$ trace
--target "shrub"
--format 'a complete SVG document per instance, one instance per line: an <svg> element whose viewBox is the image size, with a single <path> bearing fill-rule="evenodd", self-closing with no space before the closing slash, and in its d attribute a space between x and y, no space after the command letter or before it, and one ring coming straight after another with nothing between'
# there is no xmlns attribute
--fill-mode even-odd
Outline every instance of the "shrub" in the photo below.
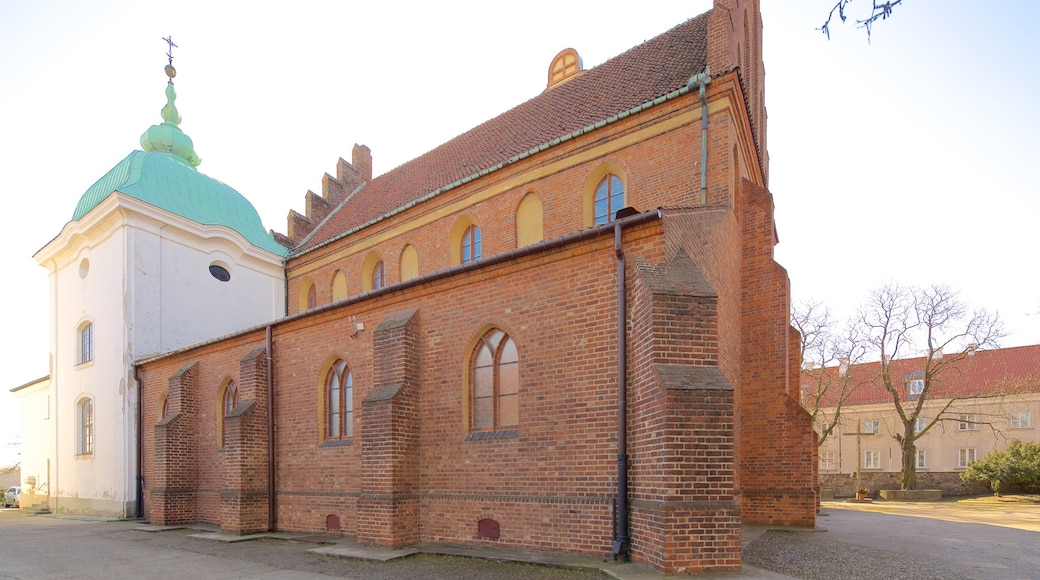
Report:
<svg viewBox="0 0 1040 580"><path fill-rule="evenodd" d="M988 481L995 494L999 496L1006 486L1015 484L1030 486L1040 485L1040 443L1011 440L1006 450L994 450L981 459L970 463L960 478L964 481Z"/></svg>

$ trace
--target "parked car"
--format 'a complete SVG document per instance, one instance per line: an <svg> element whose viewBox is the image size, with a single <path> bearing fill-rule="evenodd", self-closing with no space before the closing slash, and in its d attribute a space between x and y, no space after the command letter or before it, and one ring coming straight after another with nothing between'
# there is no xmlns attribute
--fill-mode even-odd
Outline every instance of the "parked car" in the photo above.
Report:
<svg viewBox="0 0 1040 580"><path fill-rule="evenodd" d="M7 489L3 496L3 507L20 507L19 501L20 491L20 487L15 486Z"/></svg>

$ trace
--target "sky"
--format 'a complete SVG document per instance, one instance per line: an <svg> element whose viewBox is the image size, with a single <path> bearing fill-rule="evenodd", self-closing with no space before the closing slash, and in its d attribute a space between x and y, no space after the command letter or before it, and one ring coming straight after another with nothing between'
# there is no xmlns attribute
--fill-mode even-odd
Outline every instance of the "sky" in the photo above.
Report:
<svg viewBox="0 0 1040 580"><path fill-rule="evenodd" d="M370 146L377 176L543 91L550 61L562 48L576 48L588 69L712 7L710 0L660 1L643 4L612 0L532 1L517 5L453 1L435 3L312 1L286 3L114 0L0 1L0 197L6 205L7 249L0 257L5 274L6 332L0 333L0 460L18 431L17 400L8 390L48 374L47 272L31 256L62 231L83 192L135 148L147 127L159 123L165 95L166 36L172 36L181 127L193 140L202 172L231 185L254 203L266 228L284 232L290 208L303 213L304 193L321 190L321 178L358 143ZM1040 90L1040 37L1031 29L1040 18L1040 2L1007 1L985 9L967 0L905 0L888 20L877 23L870 38L852 22L833 26L830 40L817 30L834 0L763 1L765 90L768 117L769 187L774 196L778 234L777 261L789 271L794 301L821 300L839 317L850 315L871 289L887 283L950 284L970 306L999 312L1008 332L1002 347L1040 343L1040 278L1035 265L1040 197L1033 171L1040 154L1040 108L1033 105ZM855 0L849 14L862 17L870 2Z"/></svg>

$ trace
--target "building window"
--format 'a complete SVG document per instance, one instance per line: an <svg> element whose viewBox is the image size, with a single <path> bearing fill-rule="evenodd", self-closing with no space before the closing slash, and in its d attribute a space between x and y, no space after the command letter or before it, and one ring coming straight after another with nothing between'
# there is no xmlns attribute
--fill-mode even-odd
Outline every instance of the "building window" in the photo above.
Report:
<svg viewBox="0 0 1040 580"><path fill-rule="evenodd" d="M914 426L914 433L921 433L927 427L928 423L928 419L923 417L918 417L920 418L915 419Z"/></svg>
<svg viewBox="0 0 1040 580"><path fill-rule="evenodd" d="M316 286L312 284L309 287L307 297L307 309L315 308L316 304Z"/></svg>
<svg viewBox="0 0 1040 580"><path fill-rule="evenodd" d="M876 450L869 450L864 452L863 469L881 469L880 458L880 451Z"/></svg>
<svg viewBox="0 0 1040 580"><path fill-rule="evenodd" d="M221 282L228 282L231 278L231 274L227 268L219 264L214 263L209 266L209 272L215 279Z"/></svg>
<svg viewBox="0 0 1040 580"><path fill-rule="evenodd" d="M972 462L976 460L976 448L961 448L959 451L958 468L965 468Z"/></svg>
<svg viewBox="0 0 1040 580"><path fill-rule="evenodd" d="M835 469L835 452L820 452L820 470L830 470Z"/></svg>
<svg viewBox="0 0 1040 580"><path fill-rule="evenodd" d="M483 431L514 428L518 425L519 403L519 387L518 356L515 344L510 337L500 330L492 329L483 336L478 343L473 356L471 371L472 399L471 416L472 430Z"/></svg>
<svg viewBox="0 0 1040 580"><path fill-rule="evenodd" d="M919 449L916 452L916 468L927 468L926 458L926 454L925 450Z"/></svg>
<svg viewBox="0 0 1040 580"><path fill-rule="evenodd" d="M161 408L161 412L160 419L165 419L169 414L169 399L168 395L163 397Z"/></svg>
<svg viewBox="0 0 1040 580"><path fill-rule="evenodd" d="M77 424L78 430L77 455L89 455L93 454L94 433L94 417L93 400L89 398L83 398L77 404Z"/></svg>
<svg viewBox="0 0 1040 580"><path fill-rule="evenodd" d="M229 381L225 387L223 399L223 412L224 416L228 416L238 404L238 390L234 381Z"/></svg>
<svg viewBox="0 0 1040 580"><path fill-rule="evenodd" d="M979 428L976 415L970 414L962 414L959 419L958 430L961 431L971 431L978 430Z"/></svg>
<svg viewBox="0 0 1040 580"><path fill-rule="evenodd" d="M331 367L328 372L325 383L326 399L326 440L346 439L353 436L353 395L352 374L343 360L337 360Z"/></svg>
<svg viewBox="0 0 1040 580"><path fill-rule="evenodd" d="M916 379L911 379L907 381L907 390L908 396L913 397L920 396L923 392L925 383L923 379L918 378Z"/></svg>
<svg viewBox="0 0 1040 580"><path fill-rule="evenodd" d="M77 330L77 364L81 364L89 362L93 360L93 324L90 322L86 322Z"/></svg>
<svg viewBox="0 0 1040 580"><path fill-rule="evenodd" d="M616 174L606 174L596 188L594 200L594 221L596 225L608 223L613 220L618 210L624 207L624 184Z"/></svg>
<svg viewBox="0 0 1040 580"><path fill-rule="evenodd" d="M1031 428L1031 412L1013 412L1011 416L1011 428L1015 429L1022 428Z"/></svg>
<svg viewBox="0 0 1040 580"><path fill-rule="evenodd" d="M460 249L461 263L464 264L480 259L482 254L482 248L481 231L476 225L470 225L463 234Z"/></svg>
<svg viewBox="0 0 1040 580"><path fill-rule="evenodd" d="M880 431L880 420L867 420L869 421L864 421L862 431L863 434L878 434Z"/></svg>
<svg viewBox="0 0 1040 580"><path fill-rule="evenodd" d="M375 290L382 288L386 285L385 269L383 260L379 260L373 267L371 277L372 277L371 282L372 289Z"/></svg>

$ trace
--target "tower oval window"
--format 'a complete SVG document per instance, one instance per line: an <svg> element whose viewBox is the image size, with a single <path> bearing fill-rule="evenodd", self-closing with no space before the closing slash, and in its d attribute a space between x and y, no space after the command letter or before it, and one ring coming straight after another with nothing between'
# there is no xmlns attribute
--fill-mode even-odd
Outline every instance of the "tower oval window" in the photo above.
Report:
<svg viewBox="0 0 1040 580"><path fill-rule="evenodd" d="M212 276L216 279L221 282L227 282L231 279L231 275L229 271L224 267L218 264L211 264L209 267L209 271Z"/></svg>

